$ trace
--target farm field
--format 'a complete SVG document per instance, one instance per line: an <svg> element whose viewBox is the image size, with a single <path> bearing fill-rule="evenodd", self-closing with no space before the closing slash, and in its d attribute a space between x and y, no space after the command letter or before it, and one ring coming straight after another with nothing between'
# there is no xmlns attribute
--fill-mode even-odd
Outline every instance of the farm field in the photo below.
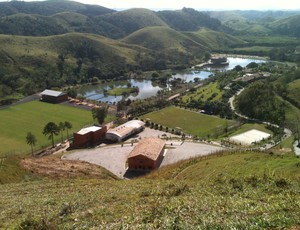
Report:
<svg viewBox="0 0 300 230"><path fill-rule="evenodd" d="M51 141L45 136L42 133L44 127L48 122L52 121L56 123L67 121L71 122L73 128L69 131L69 135L72 135L72 132L76 131L85 125L93 123L91 112L84 110L71 107L40 102L38 101L34 101L0 110L0 125L1 129L0 136L0 156L13 153L20 154L30 153L30 147L26 143L25 138L28 132L32 132L36 136L37 142L35 149L38 149L45 146L51 145ZM56 137L56 141L60 141L60 135ZM66 137L66 130L64 133L64 137Z"/></svg>
<svg viewBox="0 0 300 230"><path fill-rule="evenodd" d="M225 127L233 125L235 121L228 120L219 118L219 117L202 114L195 112L186 110L172 106L171 106L164 109L147 114L140 118L146 119L150 119L151 122L157 123L167 127L176 129L176 128L180 127L183 132L201 137L206 137L204 136L210 135L225 128Z"/></svg>

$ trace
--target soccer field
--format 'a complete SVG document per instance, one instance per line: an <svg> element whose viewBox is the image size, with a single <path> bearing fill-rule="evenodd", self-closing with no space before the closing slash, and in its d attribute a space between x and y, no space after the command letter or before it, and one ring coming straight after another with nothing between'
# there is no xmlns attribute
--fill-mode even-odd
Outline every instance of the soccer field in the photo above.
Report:
<svg viewBox="0 0 300 230"><path fill-rule="evenodd" d="M71 136L73 132L78 130L83 126L93 123L91 112L84 110L66 106L57 104L52 104L36 101L13 106L0 110L0 157L6 154L21 154L30 153L30 146L26 144L26 136L28 132L32 132L36 136L37 142L35 149L38 149L44 146L50 146L51 142L48 138L42 134L43 129L46 124L51 121L56 123L68 121L72 124L73 128L69 132L69 136ZM55 137L56 141L60 141L60 135ZM64 137L66 137L66 131L64 131Z"/></svg>

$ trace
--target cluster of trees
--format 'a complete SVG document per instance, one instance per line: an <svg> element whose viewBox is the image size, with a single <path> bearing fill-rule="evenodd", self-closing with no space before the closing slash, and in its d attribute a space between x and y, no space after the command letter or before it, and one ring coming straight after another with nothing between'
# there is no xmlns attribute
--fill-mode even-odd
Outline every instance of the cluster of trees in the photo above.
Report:
<svg viewBox="0 0 300 230"><path fill-rule="evenodd" d="M130 104L130 108L128 109L127 114L133 117L137 117L138 116L152 111L161 109L171 104L170 103L170 102L160 97L154 97L150 98L142 100L137 100L133 102Z"/></svg>
<svg viewBox="0 0 300 230"><path fill-rule="evenodd" d="M51 139L52 145L53 148L54 146L54 136L61 135L61 142L65 141L64 140L63 133L66 129L67 137L67 141L69 138L69 131L72 127L72 124L68 121L64 121L66 122L59 122L59 124L57 124L54 122L49 122L45 125L42 133L50 139ZM28 132L26 136L26 142L29 146L30 145L32 153L33 155L33 148L36 144L37 142L35 135L30 132Z"/></svg>
<svg viewBox="0 0 300 230"><path fill-rule="evenodd" d="M280 125L284 124L285 118L285 114L284 103L278 100L276 94L272 85L267 83L263 81L257 81L245 89L242 94L237 97L237 108L241 113L246 115L251 118L255 118L264 121L268 121Z"/></svg>

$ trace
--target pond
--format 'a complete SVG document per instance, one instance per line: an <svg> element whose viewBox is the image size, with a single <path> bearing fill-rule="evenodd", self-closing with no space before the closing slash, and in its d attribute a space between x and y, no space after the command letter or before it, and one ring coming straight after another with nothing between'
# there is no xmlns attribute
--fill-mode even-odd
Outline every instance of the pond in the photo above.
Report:
<svg viewBox="0 0 300 230"><path fill-rule="evenodd" d="M131 79L126 81L115 81L103 84L98 85L94 85L82 86L78 91L79 95L81 95L89 99L99 101L110 103L115 103L122 100L124 98L133 100L138 99L143 99L151 97L156 95L158 91L163 90L165 87L160 86L156 83L150 80L140 79L142 80ZM209 76L213 74L212 70L216 68L213 68L209 67L204 70L191 70L186 72L174 74L171 78L179 78L187 82L194 81L195 78L204 79L208 78ZM219 70L230 70L239 65L243 67L247 66L251 62L261 63L266 62L265 60L246 58L228 57L229 65L222 67L217 68ZM115 96L107 95L106 91L113 88L120 88L127 87L130 82L132 87L138 87L139 91L138 93L125 96Z"/></svg>

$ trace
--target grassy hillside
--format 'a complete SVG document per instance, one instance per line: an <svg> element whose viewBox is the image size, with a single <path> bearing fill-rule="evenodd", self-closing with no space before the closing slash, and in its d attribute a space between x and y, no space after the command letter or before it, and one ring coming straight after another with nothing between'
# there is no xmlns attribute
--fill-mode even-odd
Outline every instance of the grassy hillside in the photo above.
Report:
<svg viewBox="0 0 300 230"><path fill-rule="evenodd" d="M14 184L0 185L0 204L4 211L0 217L0 228L28 228L32 229L51 228L119 228L142 229L192 229L196 228L207 229L273 229L280 228L295 229L299 228L300 203L299 164L299 158L289 155L283 156L252 152L248 153L240 153L225 153L189 161L162 169L147 177L130 181L88 180L65 180L53 181L49 180Z"/></svg>
<svg viewBox="0 0 300 230"><path fill-rule="evenodd" d="M119 28L123 31L125 35L128 35L133 32L145 27L154 26L167 26L167 24L156 15L153 11L145 9L129 9L131 10L127 10L114 13L101 16L102 19L107 22Z"/></svg>
<svg viewBox="0 0 300 230"><path fill-rule="evenodd" d="M300 98L300 79L296 80L288 84L288 97L292 99L292 100L298 102L299 104Z"/></svg>
<svg viewBox="0 0 300 230"><path fill-rule="evenodd" d="M299 22L300 18L300 14L286 18L278 20L271 24L270 26L275 32L283 35L294 36L299 38L300 36L300 27Z"/></svg>
<svg viewBox="0 0 300 230"><path fill-rule="evenodd" d="M57 105L35 101L36 102L32 102L14 106L0 110L0 124L1 128L0 139L1 144L0 149L0 156L13 153L19 154L30 153L30 146L27 145L25 139L27 132L31 132L36 136L37 142L36 149L51 145L51 141L47 137L42 134L44 126L49 122L52 121L56 123L67 121L71 122L73 127L69 132L70 135L81 128L85 125L93 123L91 112L84 110L61 105ZM60 141L60 136L55 137L56 141ZM66 138L66 133L64 135Z"/></svg>
<svg viewBox="0 0 300 230"><path fill-rule="evenodd" d="M0 2L0 16L6 16L14 14L22 13L29 14L38 14L48 16L59 13L67 11L71 12L75 12L90 16L96 15L100 15L110 13L115 11L98 5L89 5L83 4L73 1L66 1L50 0L48 1L44 1L26 2L20 1Z"/></svg>
<svg viewBox="0 0 300 230"><path fill-rule="evenodd" d="M239 44L243 44L245 42L242 40L227 34L207 29L202 29L196 32L185 32L184 34L193 40L212 50L225 49L229 47L235 46Z"/></svg>
<svg viewBox="0 0 300 230"><path fill-rule="evenodd" d="M149 49L158 51L163 52L174 51L184 53L193 53L195 56L198 52L202 52L208 49L201 44L194 41L188 37L183 34L168 27L148 27L133 33L127 37L122 40L126 43L139 45Z"/></svg>
<svg viewBox="0 0 300 230"><path fill-rule="evenodd" d="M177 129L179 126L183 132L197 136L201 137L205 137L208 135L213 135L214 133L224 129L226 127L230 126L235 122L228 120L222 119L215 116L211 116L194 112L171 106L166 108L159 111L153 112L142 116L143 119L150 119L150 121L156 123L172 128Z"/></svg>
<svg viewBox="0 0 300 230"><path fill-rule="evenodd" d="M2 84L8 87L5 93L0 94L10 95L15 92L25 95L31 94L39 90L43 90L44 88L59 87L66 85L88 82L94 77L101 79L106 78L112 78L121 74L128 69L138 65L137 60L138 54L143 53L145 58L150 56L149 51L141 47L126 44L100 36L88 34L71 33L57 36L37 37L11 36L5 35L0 35L0 59L2 64L0 68L0 89Z"/></svg>
<svg viewBox="0 0 300 230"><path fill-rule="evenodd" d="M198 30L203 27L208 28L215 30L221 30L222 26L219 20L211 18L208 14L201 12L195 10L190 8L183 8L182 10L172 11L166 10L157 12L157 15L172 28L179 31L194 31Z"/></svg>
<svg viewBox="0 0 300 230"><path fill-rule="evenodd" d="M185 95L182 99L182 100L184 103L188 103L188 101L193 99L194 100L198 101L199 100L205 101L209 100L214 101L220 100L222 98L223 92L220 90L219 85L217 82L213 82L203 87L197 89L195 92L191 92Z"/></svg>

